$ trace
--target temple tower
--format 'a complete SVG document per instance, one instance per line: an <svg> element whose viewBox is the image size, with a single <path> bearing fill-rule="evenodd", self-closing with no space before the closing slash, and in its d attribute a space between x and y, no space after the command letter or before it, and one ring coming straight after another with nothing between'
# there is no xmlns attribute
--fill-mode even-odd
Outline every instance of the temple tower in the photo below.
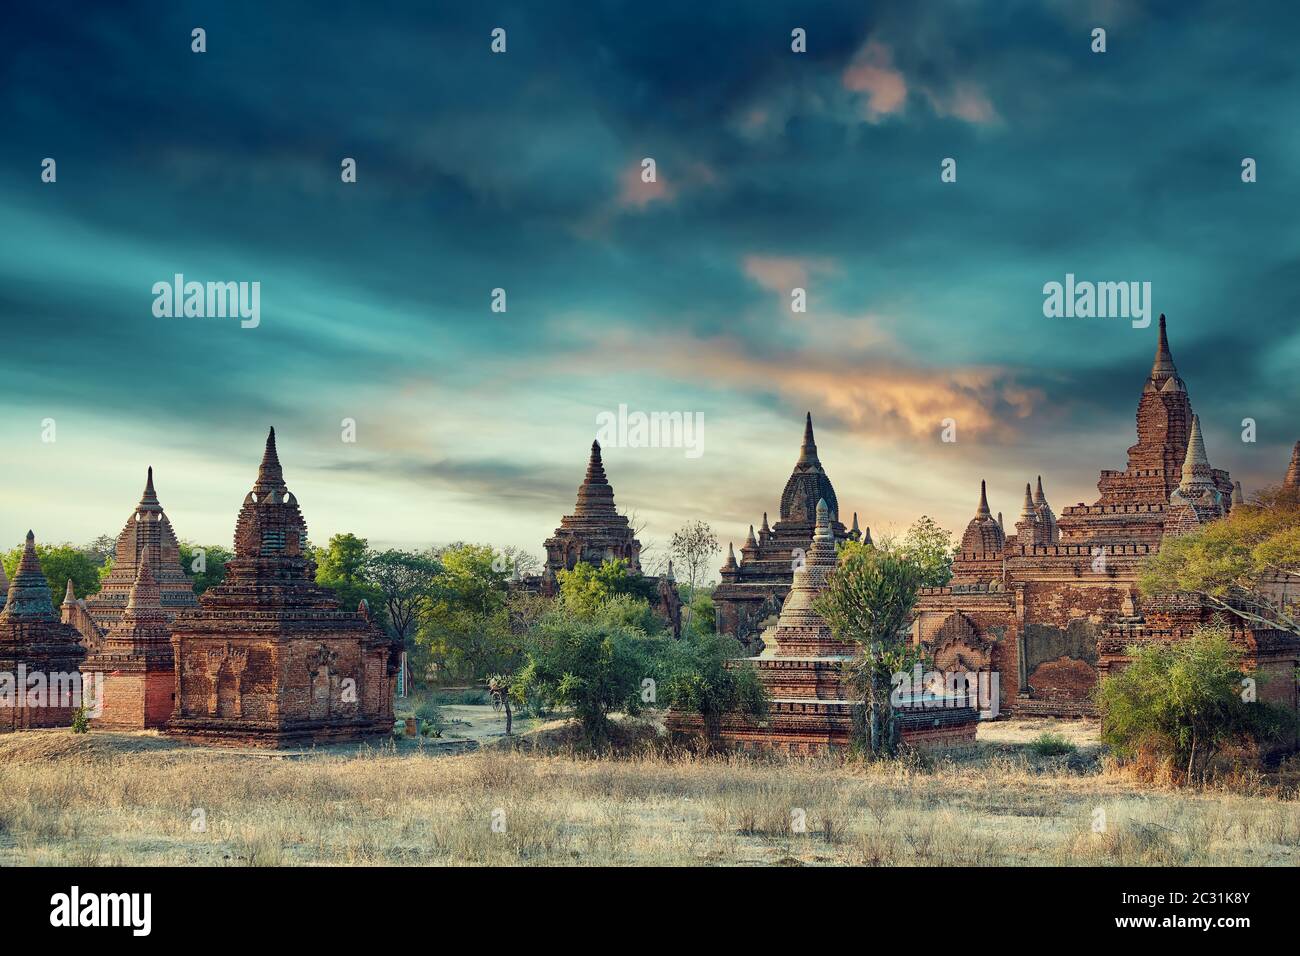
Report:
<svg viewBox="0 0 1300 956"><path fill-rule="evenodd" d="M4 609L0 613L0 673L13 674L14 686L9 690L11 706L0 706L0 732L71 725L77 708L83 703L79 668L85 653L76 630L60 621L55 613L48 582L41 568L35 548L34 533L28 531L23 552L8 587ZM37 698L37 706L32 706L32 694Z"/></svg>
<svg viewBox="0 0 1300 956"><path fill-rule="evenodd" d="M563 570L571 570L581 561L598 567L606 560L626 559L631 570L640 572L640 544L626 516L619 514L614 506L614 493L604 470L599 441L593 441L585 477L579 487L574 513L563 517L553 536L545 541L546 565L553 573Z"/></svg>
<svg viewBox="0 0 1300 956"><path fill-rule="evenodd" d="M401 649L375 625L364 602L356 610L342 608L333 592L315 583L315 563L306 551L307 528L295 496L286 486L272 428L254 486L245 498L234 529L234 556L226 565L225 580L201 595L197 608L179 613L172 623L172 646L176 670L177 700L167 733L191 740L270 747L354 739L392 733L392 688Z"/></svg>

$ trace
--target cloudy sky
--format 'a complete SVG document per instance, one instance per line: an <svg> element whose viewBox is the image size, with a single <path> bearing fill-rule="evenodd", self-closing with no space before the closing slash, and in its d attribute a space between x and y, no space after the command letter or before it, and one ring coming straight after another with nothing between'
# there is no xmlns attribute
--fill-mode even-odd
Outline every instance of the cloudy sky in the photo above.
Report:
<svg viewBox="0 0 1300 956"><path fill-rule="evenodd" d="M697 517L731 540L771 511L795 459L806 409L843 510L876 529L901 528L925 512L957 532L973 512L983 476L995 511L1018 512L1022 483L1041 473L1053 507L1095 499L1098 470L1122 467L1157 330L1122 319L1044 317L1043 284L1056 280L1149 281L1214 461L1251 486L1279 479L1297 437L1300 295L1300 65L1291 42L1300 14L1239 12L1219 3L568 2L488 3L369 4L144 3L84 12L37 4L9 11L0 49L0 547L34 527L41 541L84 540L120 529L153 464L159 495L183 538L227 544L271 423L315 541L350 530L379 543L411 546L467 539L540 548L573 500L599 413L618 408L703 414L703 455L672 448L608 447L604 458L620 506L636 512L650 544ZM189 280L260 282L261 325L246 330L234 319L154 316L152 286L180 272ZM357 183L340 182L342 158L357 159ZM790 311L794 286L807 289L807 313ZM1242 183L1242 158L1257 160L1258 183ZM1258 421L1258 443L1240 440L1244 417ZM192 28L207 30L207 53L191 52ZM57 160L57 183L41 182L43 158ZM1091 52L1093 27L1106 28L1106 53ZM806 29L807 53L791 52L793 28ZM941 182L941 161L956 159L957 182ZM506 289L507 312L491 311L492 289ZM489 49L495 27L506 29L506 53ZM957 442L940 441L943 419L956 421ZM657 182L641 181L644 158L655 159ZM345 418L356 420L356 442L341 440Z"/></svg>

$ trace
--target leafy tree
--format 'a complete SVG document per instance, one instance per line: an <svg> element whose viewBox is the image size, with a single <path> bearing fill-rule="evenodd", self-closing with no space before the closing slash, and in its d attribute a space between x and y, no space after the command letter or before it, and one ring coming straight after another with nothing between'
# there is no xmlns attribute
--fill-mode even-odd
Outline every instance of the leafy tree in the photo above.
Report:
<svg viewBox="0 0 1300 956"><path fill-rule="evenodd" d="M226 563L235 556L228 549L215 545L202 546L186 541L180 541L179 548L182 568L192 578L195 594L201 594L224 580Z"/></svg>
<svg viewBox="0 0 1300 956"><path fill-rule="evenodd" d="M720 550L717 538L707 523L698 520L685 526L673 534L670 540L669 551L685 572L686 582L692 592L703 582L708 564ZM683 624L683 636L690 636L694 619L693 608L688 603Z"/></svg>
<svg viewBox="0 0 1300 956"><path fill-rule="evenodd" d="M730 712L761 717L767 713L769 696L754 667L749 661L736 661L744 653L739 641L727 635L703 634L673 643L666 655L665 703L674 708L700 714L704 725L706 742L715 747L720 738L722 717Z"/></svg>
<svg viewBox="0 0 1300 956"><path fill-rule="evenodd" d="M1132 662L1117 674L1108 674L1098 685L1096 697L1102 717L1103 739L1121 757L1130 758L1144 751L1171 758L1190 780L1202 776L1216 754L1229 743L1251 741L1260 742L1275 737L1283 726L1277 710L1244 694L1243 655L1231 642L1226 627L1201 627L1187 640L1130 648Z"/></svg>
<svg viewBox="0 0 1300 956"><path fill-rule="evenodd" d="M520 638L512 631L510 611L507 605L509 570L503 566L490 546L458 543L441 550L438 555L442 568L435 581L435 592L419 622L416 641L428 648L431 661L452 675L478 680L492 673L511 671L518 660Z"/></svg>
<svg viewBox="0 0 1300 956"><path fill-rule="evenodd" d="M326 548L313 548L317 565L316 582L334 591L338 596L342 607L348 610L355 610L363 599L367 601L372 613L382 624L387 620L383 592L368 578L369 556L367 540L350 533L332 535Z"/></svg>
<svg viewBox="0 0 1300 956"><path fill-rule="evenodd" d="M81 549L96 563L102 564L114 556L116 545L116 538L109 535L100 535Z"/></svg>
<svg viewBox="0 0 1300 956"><path fill-rule="evenodd" d="M366 564L366 576L380 594L391 631L405 646L414 634L419 618L427 603L437 592L438 578L443 566L432 554L390 549L369 555Z"/></svg>
<svg viewBox="0 0 1300 956"><path fill-rule="evenodd" d="M1275 489L1259 493L1251 504L1236 505L1225 519L1211 522L1187 534L1165 539L1158 553L1147 559L1138 579L1142 594L1153 596L1182 592L1196 595L1214 607L1241 620L1262 624L1300 635L1300 614L1293 599L1282 600L1283 591L1294 594L1300 579L1300 501L1294 493ZM1286 589L1275 586L1286 581Z"/></svg>
<svg viewBox="0 0 1300 956"><path fill-rule="evenodd" d="M684 604L689 608L692 616L695 621L694 632L698 635L710 635L715 633L716 625L716 614L712 596L712 588L698 587L692 590L685 590L682 596Z"/></svg>
<svg viewBox="0 0 1300 956"><path fill-rule="evenodd" d="M581 561L571 570L561 570L556 575L560 588L560 601L575 614L592 616L608 601L615 596L624 595L647 598L647 583L643 576L631 570L628 560L623 559L605 560L598 568Z"/></svg>
<svg viewBox="0 0 1300 956"><path fill-rule="evenodd" d="M50 587L52 607L56 609L62 603L68 579L72 579L75 595L79 598L97 592L101 586L97 563L92 556L84 550L68 543L56 545L44 545L37 543L36 548L38 560ZM22 547L10 550L3 558L6 572L11 579L22 556Z"/></svg>
<svg viewBox="0 0 1300 956"><path fill-rule="evenodd" d="M609 713L619 711L636 716L642 709L642 681L653 673L654 655L652 640L632 629L604 621L582 619L560 608L544 617L529 635L522 666L516 674L510 691L521 705L534 696L553 707L571 708L581 725L585 738L594 749L603 750L609 742Z"/></svg>
<svg viewBox="0 0 1300 956"><path fill-rule="evenodd" d="M907 630L924 573L917 561L885 538L871 548L857 542L846 542L841 548L837 565L830 573L825 591L816 600L814 605L839 639L858 644L861 654L846 666L849 683L862 697L858 736L866 753L874 758L896 754L899 740L897 716L891 701L892 674L908 670L922 655L910 645Z"/></svg>
<svg viewBox="0 0 1300 956"><path fill-rule="evenodd" d="M954 545L952 534L941 527L929 516L923 515L910 526L901 545L901 551L918 565L922 573L921 587L944 587L951 580Z"/></svg>

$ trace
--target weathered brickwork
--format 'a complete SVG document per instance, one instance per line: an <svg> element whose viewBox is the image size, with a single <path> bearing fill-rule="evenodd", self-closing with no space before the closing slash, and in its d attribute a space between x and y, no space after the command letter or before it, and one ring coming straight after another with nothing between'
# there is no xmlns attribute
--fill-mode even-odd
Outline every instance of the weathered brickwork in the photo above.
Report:
<svg viewBox="0 0 1300 956"><path fill-rule="evenodd" d="M861 539L855 512L851 530L840 522L835 491L819 460L810 413L806 417L804 436L798 459L782 493L778 522L770 528L766 513L756 535L752 526L738 562L733 546L729 544L726 562L721 570L721 580L713 592L717 632L735 636L752 654L761 651L761 633L778 619L796 567L811 546L818 502L825 500L829 509L832 533L836 542Z"/></svg>
<svg viewBox="0 0 1300 956"><path fill-rule="evenodd" d="M0 702L0 733L44 727L69 726L81 701L79 668L85 653L78 633L55 616L49 585L43 573L36 553L34 534L29 530L19 563L5 593L5 600L0 617L0 679L7 683L7 699ZM35 699L28 692L32 689L38 690ZM30 682L34 675L40 683Z"/></svg>
<svg viewBox="0 0 1300 956"><path fill-rule="evenodd" d="M1035 494L1027 484L1020 517L1011 536L991 514L982 482L978 509L963 535L949 587L923 591L917 606L913 638L931 652L940 669L987 670L999 673L1002 713L1081 715L1096 712L1091 698L1099 676L1109 667L1105 649L1116 626L1144 620L1136 583L1140 565L1164 540L1226 515L1242 495L1226 473L1210 466L1199 424L1169 349L1165 318L1160 317L1155 360L1143 387L1136 418L1138 442L1128 450L1128 467L1123 471L1103 470L1098 483L1098 502L1068 507L1055 519L1039 482ZM1279 641L1269 645L1300 662L1295 642Z"/></svg>
<svg viewBox="0 0 1300 956"><path fill-rule="evenodd" d="M392 687L401 650L373 622L364 603L355 611L342 609L332 592L315 584L315 564L304 551L308 532L296 499L285 485L272 429L255 485L246 497L236 525L233 558L227 563L225 581L201 595L197 609L179 612L172 624L172 646L176 667L177 701L166 732L182 738L213 743L272 747L363 738L392 732Z"/></svg>

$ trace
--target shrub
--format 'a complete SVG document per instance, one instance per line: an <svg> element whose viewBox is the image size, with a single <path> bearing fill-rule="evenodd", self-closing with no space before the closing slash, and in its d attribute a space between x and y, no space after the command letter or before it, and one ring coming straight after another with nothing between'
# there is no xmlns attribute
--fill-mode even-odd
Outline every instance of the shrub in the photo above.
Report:
<svg viewBox="0 0 1300 956"><path fill-rule="evenodd" d="M1102 738L1122 760L1142 756L1172 759L1187 781L1204 775L1214 757L1228 746L1258 744L1278 736L1283 726L1278 710L1243 694L1242 654L1230 641L1225 627L1199 628L1190 639L1160 645L1130 648L1132 663L1118 674L1107 676L1098 686L1096 697L1102 718Z"/></svg>
<svg viewBox="0 0 1300 956"><path fill-rule="evenodd" d="M1055 733L1045 732L1030 743L1031 751L1040 756L1056 756L1075 753L1078 748L1062 735Z"/></svg>
<svg viewBox="0 0 1300 956"><path fill-rule="evenodd" d="M708 743L713 746L719 740L722 716L731 711L756 716L765 716L768 705L768 694L752 664L733 660L741 656L742 648L737 640L727 635L701 634L671 644L665 655L665 702L673 708L700 714ZM734 661L733 666L727 666L727 661Z"/></svg>

